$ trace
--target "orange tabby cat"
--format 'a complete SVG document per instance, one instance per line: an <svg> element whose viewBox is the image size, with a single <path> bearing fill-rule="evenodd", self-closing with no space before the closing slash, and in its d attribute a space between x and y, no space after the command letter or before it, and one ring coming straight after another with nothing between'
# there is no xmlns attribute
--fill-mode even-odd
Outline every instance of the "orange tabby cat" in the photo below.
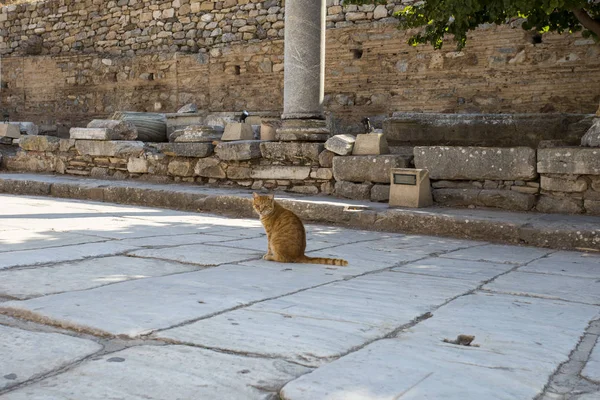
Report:
<svg viewBox="0 0 600 400"><path fill-rule="evenodd" d="M305 230L302 222L298 216L291 211L286 209L276 202L273 195L260 195L253 193L253 206L256 212L260 215L260 219L267 233L268 245L267 254L263 257L265 260L292 263L301 263L322 264L342 266L348 265L348 261L341 259L326 258L316 257L308 257L304 254L306 246L306 239Z"/></svg>

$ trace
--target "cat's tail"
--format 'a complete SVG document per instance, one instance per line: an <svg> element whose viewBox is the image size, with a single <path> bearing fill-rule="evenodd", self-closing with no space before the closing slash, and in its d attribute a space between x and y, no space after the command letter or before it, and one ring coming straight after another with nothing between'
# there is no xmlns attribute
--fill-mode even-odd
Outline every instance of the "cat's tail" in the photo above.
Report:
<svg viewBox="0 0 600 400"><path fill-rule="evenodd" d="M301 262L305 263L314 264L323 264L328 265L343 266L347 266L348 264L347 260L331 258L316 257L312 257L304 256L303 260Z"/></svg>

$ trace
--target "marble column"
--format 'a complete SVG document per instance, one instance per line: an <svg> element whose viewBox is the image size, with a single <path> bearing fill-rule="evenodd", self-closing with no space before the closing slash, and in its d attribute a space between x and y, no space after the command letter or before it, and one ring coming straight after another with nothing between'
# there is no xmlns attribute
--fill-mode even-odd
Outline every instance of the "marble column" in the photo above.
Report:
<svg viewBox="0 0 600 400"><path fill-rule="evenodd" d="M325 0L286 0L285 5L284 93L284 108L282 116L283 121L282 126L277 130L276 139L283 141L326 141L329 133L326 126L323 110L324 86L325 51L325 17L326 11Z"/></svg>
<svg viewBox="0 0 600 400"><path fill-rule="evenodd" d="M283 119L323 119L324 76L325 54L325 17L326 11L325 0L287 0L285 4L284 94L284 104Z"/></svg>

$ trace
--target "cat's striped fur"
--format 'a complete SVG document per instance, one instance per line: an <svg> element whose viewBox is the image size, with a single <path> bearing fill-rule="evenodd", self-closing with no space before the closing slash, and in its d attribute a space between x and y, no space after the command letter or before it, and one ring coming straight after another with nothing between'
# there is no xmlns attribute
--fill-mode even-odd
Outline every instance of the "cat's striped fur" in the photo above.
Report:
<svg viewBox="0 0 600 400"><path fill-rule="evenodd" d="M267 254L263 257L265 260L292 263L305 263L344 266L348 265L348 261L341 259L314 257L308 257L305 255L306 243L306 233L302 222L298 216L275 201L273 195L260 195L253 193L253 206L256 212L260 215L260 219L266 231L268 240L268 245Z"/></svg>

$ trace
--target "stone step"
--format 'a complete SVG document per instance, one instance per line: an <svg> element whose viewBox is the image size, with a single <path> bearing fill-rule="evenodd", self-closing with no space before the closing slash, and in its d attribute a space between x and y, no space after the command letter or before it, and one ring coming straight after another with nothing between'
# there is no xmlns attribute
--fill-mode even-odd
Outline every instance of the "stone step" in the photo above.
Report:
<svg viewBox="0 0 600 400"><path fill-rule="evenodd" d="M571 215L553 215L538 213L503 212L479 209L455 209L434 207L423 209L391 208L384 204L364 201L342 200L330 197L315 197L286 194L277 194L278 200L298 214L303 220L320 223L338 224L354 228L390 232L452 237L501 243L518 244L561 249L584 249L600 251L600 217ZM48 175L0 173L0 193L20 195L49 196L99 201L200 212L207 212L238 217L256 217L251 205L252 192L248 190L207 188L195 185L171 184L154 184L136 181L116 181Z"/></svg>

